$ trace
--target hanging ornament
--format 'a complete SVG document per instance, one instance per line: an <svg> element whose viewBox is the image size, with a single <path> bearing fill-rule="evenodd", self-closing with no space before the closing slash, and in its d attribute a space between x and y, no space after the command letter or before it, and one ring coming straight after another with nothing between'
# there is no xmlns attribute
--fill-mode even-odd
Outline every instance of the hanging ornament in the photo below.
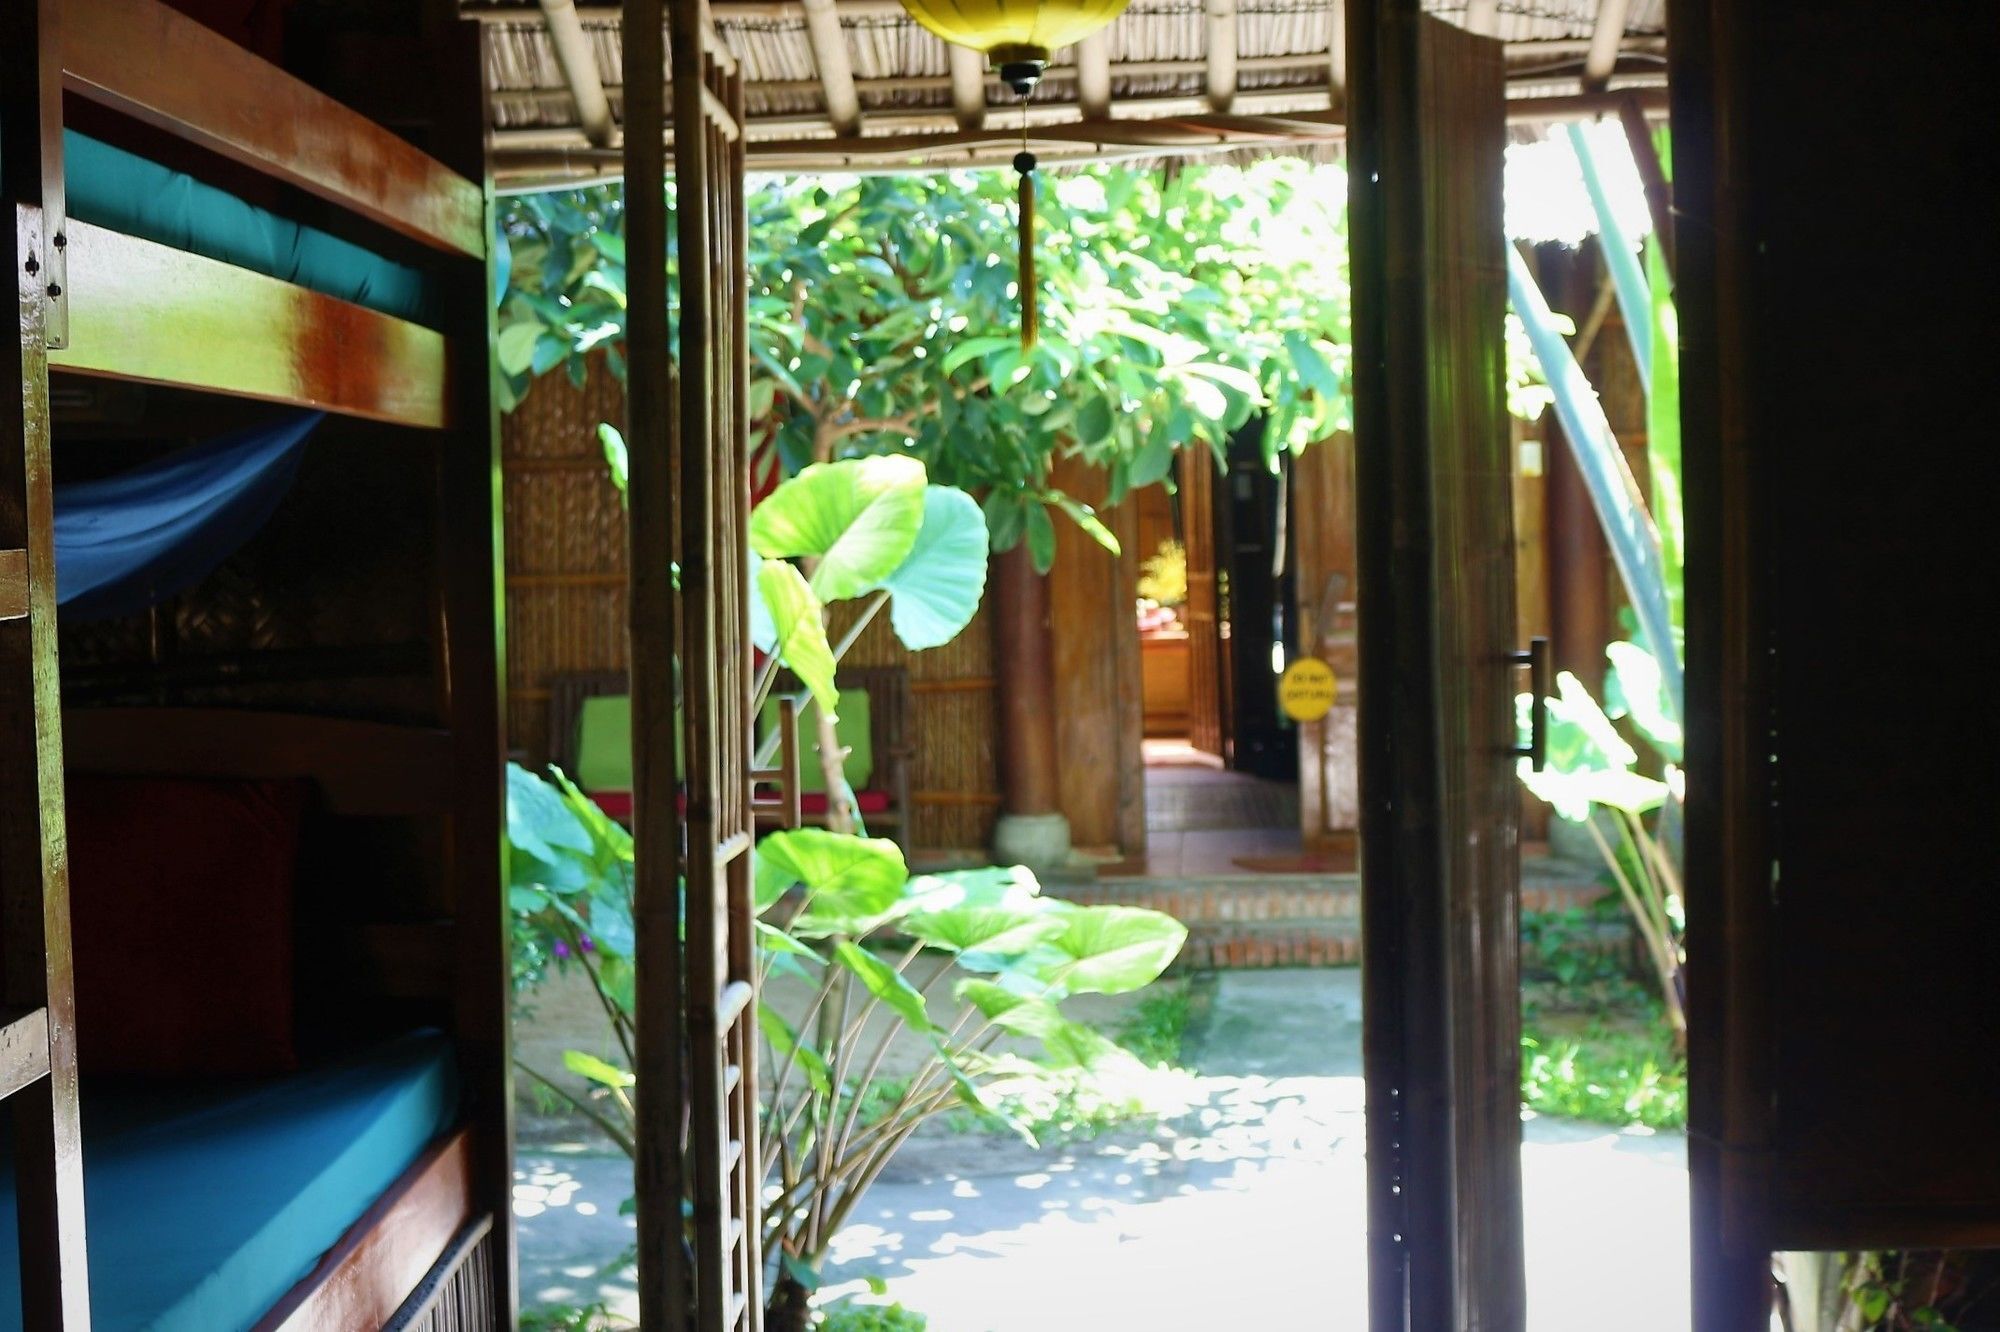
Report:
<svg viewBox="0 0 2000 1332"><path fill-rule="evenodd" d="M904 7L916 21L943 40L981 52L1021 99L1022 147L1013 162L1018 173L1019 291L1022 307L1021 340L1024 350L1034 348L1038 335L1035 257L1035 157L1028 147L1027 103L1057 49L1074 43L1104 27L1124 11L1130 0L901 0Z"/></svg>
<svg viewBox="0 0 2000 1332"><path fill-rule="evenodd" d="M1056 50L1086 37L1112 21L1126 8L1130 0L902 0L903 6L916 21L943 40L982 52L1013 91L1025 97L1040 79Z"/></svg>

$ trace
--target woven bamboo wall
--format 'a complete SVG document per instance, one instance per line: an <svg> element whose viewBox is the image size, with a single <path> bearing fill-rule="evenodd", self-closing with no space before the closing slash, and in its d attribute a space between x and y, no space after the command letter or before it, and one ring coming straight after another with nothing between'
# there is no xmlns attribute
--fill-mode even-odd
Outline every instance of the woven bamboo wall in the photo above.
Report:
<svg viewBox="0 0 2000 1332"><path fill-rule="evenodd" d="M507 581L509 734L519 758L537 766L547 761L549 679L559 673L623 669L627 667L626 542L623 505L605 466L595 427L602 421L623 422L623 389L596 359L581 391L560 375L543 376L502 426Z"/></svg>
<svg viewBox="0 0 2000 1332"><path fill-rule="evenodd" d="M626 542L623 505L606 472L596 432L599 421L623 421L623 389L596 360L581 391L559 375L544 376L503 424L508 620L509 726L518 757L536 766L547 761L549 681L556 674L627 669ZM988 844L999 803L991 630L983 612L952 645L910 655L897 643L884 614L863 635L847 657L853 665L901 665L909 669L914 699L911 845L919 849L972 852ZM849 610L836 613L835 637L847 627Z"/></svg>

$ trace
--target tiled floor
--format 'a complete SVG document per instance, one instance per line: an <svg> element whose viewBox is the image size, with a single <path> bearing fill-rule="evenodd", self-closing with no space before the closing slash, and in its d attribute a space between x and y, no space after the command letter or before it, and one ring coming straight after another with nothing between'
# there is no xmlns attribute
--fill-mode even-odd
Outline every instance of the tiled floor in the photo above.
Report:
<svg viewBox="0 0 2000 1332"><path fill-rule="evenodd" d="M1273 782L1223 769L1219 759L1195 750L1183 740L1146 740L1147 862L1134 871L1147 877L1209 877L1260 872L1301 872L1319 868L1304 861L1295 785Z"/></svg>

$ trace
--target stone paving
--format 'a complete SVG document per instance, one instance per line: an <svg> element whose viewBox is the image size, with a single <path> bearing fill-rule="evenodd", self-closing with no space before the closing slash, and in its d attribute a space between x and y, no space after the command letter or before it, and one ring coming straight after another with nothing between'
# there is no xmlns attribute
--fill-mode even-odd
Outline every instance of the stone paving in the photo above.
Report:
<svg viewBox="0 0 2000 1332"><path fill-rule="evenodd" d="M837 1242L828 1277L835 1290L865 1291L864 1277L886 1278L890 1297L929 1316L931 1332L1101 1332L1106 1329L1364 1328L1362 1102L1358 971L1329 969L1220 973L1188 1037L1189 1111L1168 1129L1037 1152L1006 1139L965 1135L919 1140L874 1189ZM1682 1332L1688 1327L1685 1150L1681 1137L1531 1118L1523 1148L1531 1324L1535 1332ZM598 1269L630 1242L630 1221L616 1214L630 1177L623 1157L543 1149L522 1155L517 1193L524 1301L585 1301L602 1297L629 1312L630 1280Z"/></svg>

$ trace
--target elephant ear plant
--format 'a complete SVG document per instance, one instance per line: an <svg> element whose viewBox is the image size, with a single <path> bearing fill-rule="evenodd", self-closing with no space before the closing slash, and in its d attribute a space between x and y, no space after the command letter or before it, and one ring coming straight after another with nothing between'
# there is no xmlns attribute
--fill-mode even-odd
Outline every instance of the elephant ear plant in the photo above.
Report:
<svg viewBox="0 0 2000 1332"><path fill-rule="evenodd" d="M773 1062L764 1084L762 1140L767 1186L763 1251L777 1269L767 1326L779 1330L804 1326L807 1303L832 1239L901 1145L928 1119L960 1106L1028 1136L988 1092L993 1082L1085 1072L1109 1074L1136 1067L1136 1060L1109 1038L1065 1015L1062 1002L1075 994L1123 994L1151 984L1172 961L1185 941L1185 927L1159 912L1122 906L1080 906L1042 896L1033 874L1017 866L911 877L894 843L803 829L771 835L759 847L756 888L765 971L806 977L812 992L795 1023L768 1003L758 1012ZM885 1080L884 1061L901 1045L908 1079Z"/></svg>
<svg viewBox="0 0 2000 1332"><path fill-rule="evenodd" d="M854 834L852 800L835 802L829 827L773 832L756 847L755 886L761 981L781 977L799 1005L761 1003L758 1016L765 1047L761 1136L766 1202L761 1242L772 1289L766 1324L774 1332L803 1328L831 1240L895 1153L925 1121L958 1107L1015 1129L994 1089L1136 1068L1132 1055L1062 1011L1071 995L1127 993L1153 982L1179 953L1187 931L1168 915L1124 906L1083 907L1043 897L1033 875L1018 866L913 877L895 843ZM803 685L798 701L815 709L827 790L851 796L834 730L837 662L882 608L905 649L919 651L949 643L975 616L984 587L989 537L981 507L961 490L930 483L922 462L890 454L811 465L778 487L754 512L751 524L754 647L766 654L756 685L758 709L786 665ZM527 989L550 967L581 967L603 1007L617 1045L610 1056L566 1051L566 1070L597 1086L584 1096L532 1067L524 1072L574 1104L628 1154L634 1147L632 838L558 771L549 781L509 768L510 904L514 912L518 984ZM829 603L858 603L837 643L829 633ZM908 1080L885 1077L892 1050ZM762 763L779 739L767 734L759 746Z"/></svg>

